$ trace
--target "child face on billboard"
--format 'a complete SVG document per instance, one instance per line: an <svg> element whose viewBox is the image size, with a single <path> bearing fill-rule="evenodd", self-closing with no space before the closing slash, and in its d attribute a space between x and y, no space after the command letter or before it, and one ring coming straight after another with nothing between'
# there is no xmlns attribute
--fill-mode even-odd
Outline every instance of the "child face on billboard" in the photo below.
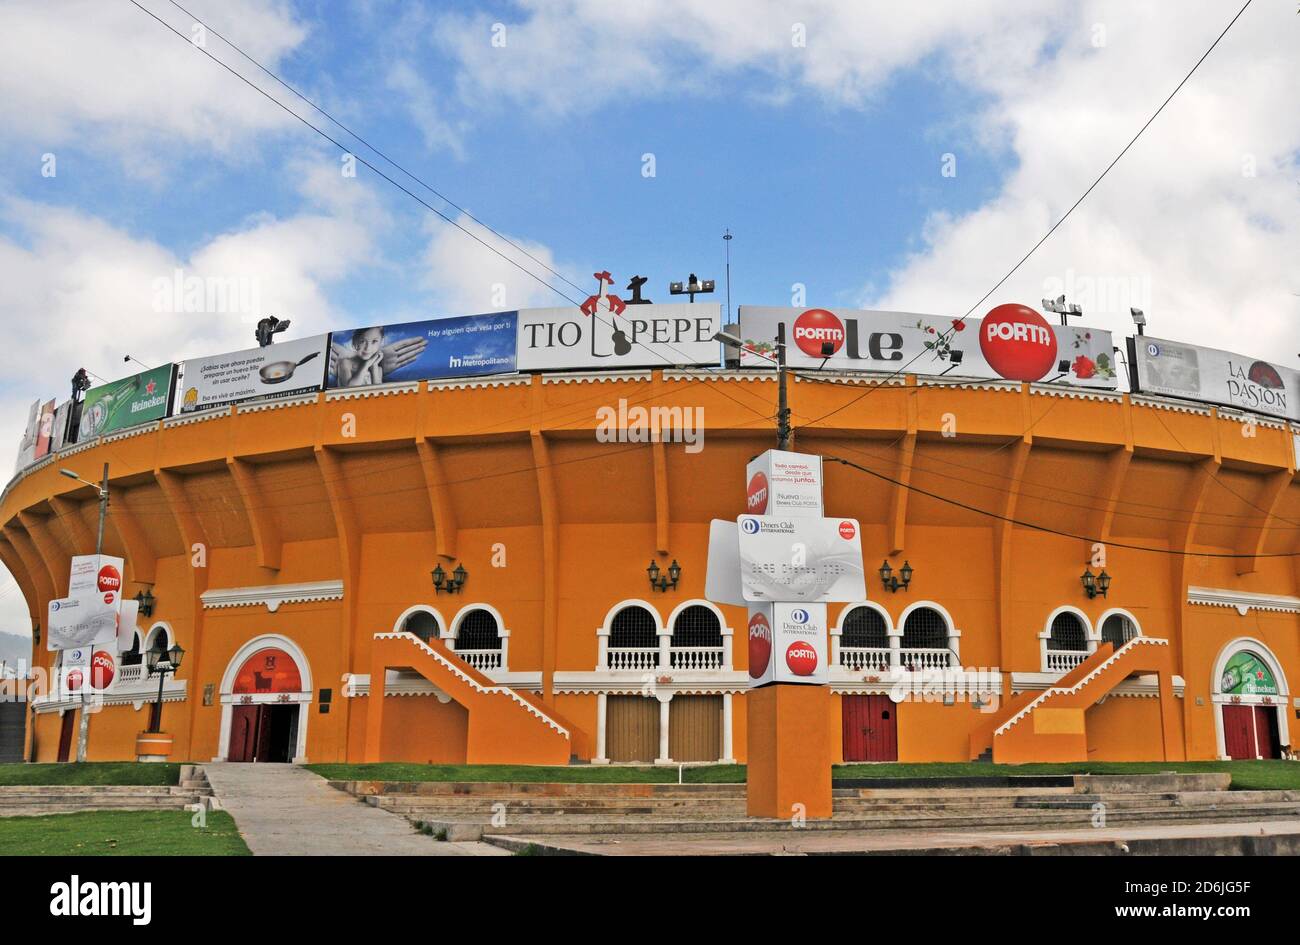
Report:
<svg viewBox="0 0 1300 945"><path fill-rule="evenodd" d="M379 353L382 348L384 339L384 331L382 327L372 327L354 331L351 343L353 348L361 358L368 359Z"/></svg>

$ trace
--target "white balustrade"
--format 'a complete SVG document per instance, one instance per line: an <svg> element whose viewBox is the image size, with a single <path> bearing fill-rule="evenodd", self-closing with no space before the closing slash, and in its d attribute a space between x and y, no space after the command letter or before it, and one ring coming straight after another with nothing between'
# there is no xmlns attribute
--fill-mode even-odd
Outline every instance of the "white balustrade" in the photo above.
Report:
<svg viewBox="0 0 1300 945"><path fill-rule="evenodd" d="M717 670L722 668L724 664L724 647L671 647L670 652L670 665L673 670Z"/></svg>
<svg viewBox="0 0 1300 945"><path fill-rule="evenodd" d="M455 655L477 670L494 670L502 668L502 651L498 649L469 649L465 650L455 650Z"/></svg>
<svg viewBox="0 0 1300 945"><path fill-rule="evenodd" d="M1086 659L1089 654L1085 651L1079 650L1065 651L1046 649L1047 672L1058 672L1063 673L1071 671Z"/></svg>
<svg viewBox="0 0 1300 945"><path fill-rule="evenodd" d="M658 668L659 659L659 647L609 647L607 652L608 668L612 670L641 670Z"/></svg>
<svg viewBox="0 0 1300 945"><path fill-rule="evenodd" d="M840 665L852 671L874 670L884 672L889 670L890 660L890 648L858 647L850 647L840 646L839 651L839 657Z"/></svg>
<svg viewBox="0 0 1300 945"><path fill-rule="evenodd" d="M913 671L948 668L952 663L954 654L949 649L931 648L904 648L899 651L900 666L905 670L909 669Z"/></svg>

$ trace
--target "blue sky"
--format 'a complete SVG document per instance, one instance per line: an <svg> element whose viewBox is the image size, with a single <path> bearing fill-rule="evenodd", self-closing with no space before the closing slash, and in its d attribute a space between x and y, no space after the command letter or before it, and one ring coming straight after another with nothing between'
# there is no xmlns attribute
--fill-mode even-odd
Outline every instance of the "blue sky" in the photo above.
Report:
<svg viewBox="0 0 1300 945"><path fill-rule="evenodd" d="M1235 0L1191 0L1176 6L1103 0L995 0L917 5L723 0L632 5L611 0L504 0L487 6L350 0L181 0L190 9L438 189L586 289L595 270L650 276L646 294L658 300L690 271L723 282L723 228L733 229L732 304L790 305L793 283L806 285L806 304L960 314L977 301L1079 195L1144 122L1239 8ZM182 312L157 298L160 279L237 280L255 289L258 310L294 319L294 334L562 301L365 169L343 178L338 152L124 0L11 0L0 11L0 319L17 339L0 382L0 442L17 444L31 401L62 395L78 365L110 378L130 373L125 352L155 363L251 345L249 311ZM1086 323L1127 334L1129 305L1146 309L1153 333L1251 353L1300 351L1300 120L1294 8L1257 0L1183 91L1076 214L981 308L1067 292L1085 305ZM324 122L211 35L205 48L317 122ZM194 22L166 0L138 1L189 36ZM642 176L644 154L654 154L655 176ZM956 176L942 174L946 154L955 158ZM22 617L0 612L0 628Z"/></svg>

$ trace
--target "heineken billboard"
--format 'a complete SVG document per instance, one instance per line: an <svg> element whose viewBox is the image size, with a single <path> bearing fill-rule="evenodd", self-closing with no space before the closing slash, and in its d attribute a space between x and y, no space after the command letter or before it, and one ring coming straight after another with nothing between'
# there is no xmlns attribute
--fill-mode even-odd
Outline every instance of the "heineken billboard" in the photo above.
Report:
<svg viewBox="0 0 1300 945"><path fill-rule="evenodd" d="M1246 649L1233 655L1226 666L1221 681L1221 690L1224 694L1241 695L1279 695L1279 690L1275 677L1263 660L1256 654Z"/></svg>
<svg viewBox="0 0 1300 945"><path fill-rule="evenodd" d="M173 366L169 364L107 384L92 388L85 395L78 432L78 440L83 441L110 432L163 418L168 414Z"/></svg>

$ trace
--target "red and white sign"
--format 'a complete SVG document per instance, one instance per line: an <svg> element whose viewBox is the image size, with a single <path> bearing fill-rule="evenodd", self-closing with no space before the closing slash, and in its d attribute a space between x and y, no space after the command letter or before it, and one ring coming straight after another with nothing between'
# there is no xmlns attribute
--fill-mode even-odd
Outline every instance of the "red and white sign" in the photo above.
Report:
<svg viewBox="0 0 1300 945"><path fill-rule="evenodd" d="M118 672L118 660L116 655L108 649L95 649L91 657L88 676L89 682L89 691L96 693L106 693L114 687Z"/></svg>
<svg viewBox="0 0 1300 945"><path fill-rule="evenodd" d="M1057 378L1071 385L1115 389L1117 381L1111 333L1094 327L1050 325L1039 312L1016 303L995 306L984 319L887 311L836 309L810 309L740 306L741 367L770 368L775 366L775 340L780 324L785 326L787 340L786 363L793 368L916 374L966 378L1044 381ZM829 357L821 352L826 341L833 347ZM1067 363L1065 372L1059 371L1062 360Z"/></svg>
<svg viewBox="0 0 1300 945"><path fill-rule="evenodd" d="M81 555L72 557L68 597L50 601L47 617L47 648L52 651L88 647L109 643L117 637L124 559L105 555Z"/></svg>
<svg viewBox="0 0 1300 945"><path fill-rule="evenodd" d="M827 602L850 602L866 599L866 590L859 525L855 520L742 515L736 520L742 594L747 601Z"/></svg>
<svg viewBox="0 0 1300 945"><path fill-rule="evenodd" d="M820 455L768 449L746 466L747 491L745 512L752 515L780 515L805 518L822 516L822 461Z"/></svg>
<svg viewBox="0 0 1300 945"><path fill-rule="evenodd" d="M827 684L829 677L826 605L817 603L809 604L775 602L767 604L749 606L750 654L749 672L752 687L775 683ZM761 641L756 660L756 638Z"/></svg>

